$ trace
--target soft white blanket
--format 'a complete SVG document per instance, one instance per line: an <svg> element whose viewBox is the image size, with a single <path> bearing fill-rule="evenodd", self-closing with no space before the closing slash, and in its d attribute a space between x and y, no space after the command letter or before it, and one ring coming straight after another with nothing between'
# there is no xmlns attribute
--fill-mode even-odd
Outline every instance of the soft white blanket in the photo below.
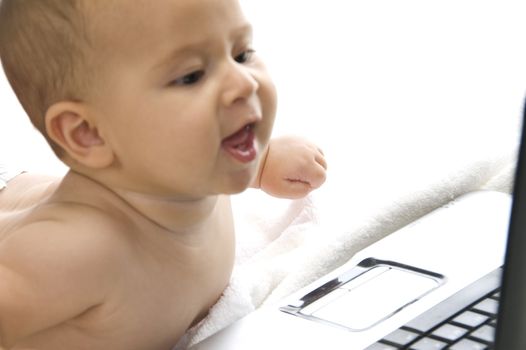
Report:
<svg viewBox="0 0 526 350"><path fill-rule="evenodd" d="M514 172L515 148L508 148L499 154L489 155L480 154L469 162L459 163L440 173L423 187L409 188L401 195L357 218L350 213L346 226L333 225L333 216L326 214L337 204L323 199L324 188L304 199L291 201L272 198L261 192L252 190L233 198L238 242L237 260L230 284L217 304L211 309L208 317L188 333L187 342L194 344L265 304L276 302L345 262L361 249L464 193L479 189L493 189L507 192L511 191Z"/></svg>

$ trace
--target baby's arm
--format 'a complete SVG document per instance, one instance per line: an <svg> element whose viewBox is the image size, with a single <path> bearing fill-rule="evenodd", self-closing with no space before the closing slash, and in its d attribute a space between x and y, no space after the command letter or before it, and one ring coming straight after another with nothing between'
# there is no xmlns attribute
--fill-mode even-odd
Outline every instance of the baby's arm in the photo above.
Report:
<svg viewBox="0 0 526 350"><path fill-rule="evenodd" d="M93 254L93 249L107 250L100 244L94 244L92 239L83 233L73 235L54 219L32 223L18 230L0 243L0 345L9 348L17 344L23 345L27 342L33 342L39 332L49 329L74 318L92 307L101 303L106 292L104 280L108 266L103 269L98 269L108 263L97 254Z"/></svg>
<svg viewBox="0 0 526 350"><path fill-rule="evenodd" d="M322 151L315 145L311 142L299 137L288 136L272 139L269 143L259 167L258 175L251 187L259 188L273 196L277 197L294 199L304 197L313 190L319 187L325 182L327 165Z"/></svg>

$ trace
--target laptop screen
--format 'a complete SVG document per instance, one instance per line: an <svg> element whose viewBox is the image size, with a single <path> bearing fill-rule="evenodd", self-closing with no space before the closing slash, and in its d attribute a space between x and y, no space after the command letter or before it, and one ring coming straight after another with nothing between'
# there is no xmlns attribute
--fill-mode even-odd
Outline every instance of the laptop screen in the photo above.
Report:
<svg viewBox="0 0 526 350"><path fill-rule="evenodd" d="M526 122L526 106L524 106L523 117L522 136L519 153L514 187L513 200L504 268L499 312L497 326L495 350L526 350L526 236L524 232L526 228Z"/></svg>

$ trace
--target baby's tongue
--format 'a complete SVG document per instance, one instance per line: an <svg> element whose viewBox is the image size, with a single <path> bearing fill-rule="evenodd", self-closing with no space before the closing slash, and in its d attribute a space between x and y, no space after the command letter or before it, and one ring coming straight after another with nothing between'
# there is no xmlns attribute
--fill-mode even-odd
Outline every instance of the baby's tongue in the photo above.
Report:
<svg viewBox="0 0 526 350"><path fill-rule="evenodd" d="M236 147L241 144L245 142L247 138L250 131L248 128L243 128L234 134L226 138L222 141L223 146L226 147Z"/></svg>
<svg viewBox="0 0 526 350"><path fill-rule="evenodd" d="M256 151L254 145L254 134L251 128L246 127L242 129L234 134L228 137L222 141L222 146L225 150L229 154L236 159L242 162L248 162L253 160L256 155Z"/></svg>

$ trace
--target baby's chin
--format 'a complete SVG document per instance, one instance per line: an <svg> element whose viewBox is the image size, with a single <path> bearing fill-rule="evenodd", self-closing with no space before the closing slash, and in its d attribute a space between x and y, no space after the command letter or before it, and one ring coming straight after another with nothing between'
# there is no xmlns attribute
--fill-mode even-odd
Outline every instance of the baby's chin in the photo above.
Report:
<svg viewBox="0 0 526 350"><path fill-rule="evenodd" d="M245 176L233 179L227 183L221 192L226 195L232 195L239 194L246 191L248 189L254 187L253 183L256 177L256 172L250 174L250 176Z"/></svg>
<svg viewBox="0 0 526 350"><path fill-rule="evenodd" d="M248 183L244 184L236 184L235 186L231 186L229 189L225 190L223 194L228 195L234 195L239 194L244 192L248 189L251 188L250 183L249 181Z"/></svg>

